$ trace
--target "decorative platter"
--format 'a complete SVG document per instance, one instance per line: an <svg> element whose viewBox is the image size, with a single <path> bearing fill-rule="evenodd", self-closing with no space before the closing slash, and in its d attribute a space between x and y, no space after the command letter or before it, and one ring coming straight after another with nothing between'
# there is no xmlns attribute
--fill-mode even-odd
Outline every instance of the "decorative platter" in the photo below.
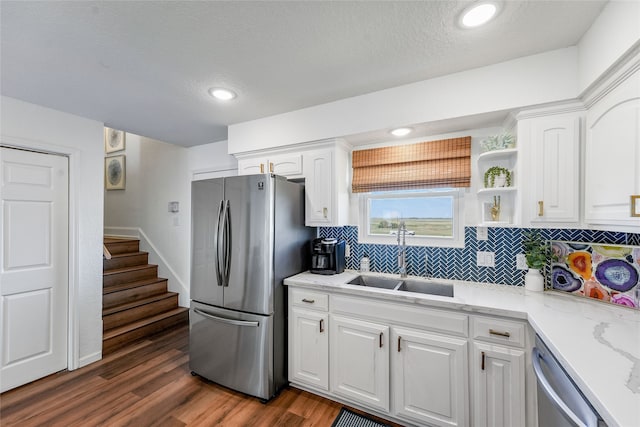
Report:
<svg viewBox="0 0 640 427"><path fill-rule="evenodd" d="M552 249L557 258L551 265L551 270L549 287L553 290L595 299L640 310L640 247L621 245L612 245L558 241L551 241Z"/></svg>

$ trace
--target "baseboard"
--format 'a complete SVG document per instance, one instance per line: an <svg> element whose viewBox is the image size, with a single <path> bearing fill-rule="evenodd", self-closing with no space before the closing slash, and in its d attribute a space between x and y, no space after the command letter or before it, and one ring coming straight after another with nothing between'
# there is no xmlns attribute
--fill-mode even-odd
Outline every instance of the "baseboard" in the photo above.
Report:
<svg viewBox="0 0 640 427"><path fill-rule="evenodd" d="M82 357L79 359L78 368L80 368L86 366L90 364L98 361L102 359L102 352L100 351L89 355Z"/></svg>
<svg viewBox="0 0 640 427"><path fill-rule="evenodd" d="M140 235L140 230L136 227L122 227L104 226L103 232L105 237L124 238L134 238L139 239Z"/></svg>

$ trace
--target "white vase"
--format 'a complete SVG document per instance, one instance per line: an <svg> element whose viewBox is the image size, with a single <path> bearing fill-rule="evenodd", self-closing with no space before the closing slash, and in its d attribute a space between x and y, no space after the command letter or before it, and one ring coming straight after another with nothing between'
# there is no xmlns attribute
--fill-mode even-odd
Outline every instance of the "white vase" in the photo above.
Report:
<svg viewBox="0 0 640 427"><path fill-rule="evenodd" d="M529 291L540 292L544 290L544 279L542 275L538 269L529 268L529 269L525 276L525 289Z"/></svg>

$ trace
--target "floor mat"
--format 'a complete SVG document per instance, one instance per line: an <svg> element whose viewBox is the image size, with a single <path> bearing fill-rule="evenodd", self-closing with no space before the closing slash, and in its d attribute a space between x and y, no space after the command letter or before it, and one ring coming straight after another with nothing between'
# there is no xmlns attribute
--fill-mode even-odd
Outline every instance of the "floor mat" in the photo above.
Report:
<svg viewBox="0 0 640 427"><path fill-rule="evenodd" d="M387 424L384 424L361 415L355 413L350 410L343 407L338 415L334 421L331 427L391 427Z"/></svg>

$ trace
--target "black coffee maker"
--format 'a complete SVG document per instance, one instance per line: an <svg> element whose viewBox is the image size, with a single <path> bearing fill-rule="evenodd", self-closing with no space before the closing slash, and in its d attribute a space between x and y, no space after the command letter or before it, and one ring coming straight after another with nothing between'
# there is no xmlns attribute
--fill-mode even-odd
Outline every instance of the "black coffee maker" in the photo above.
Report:
<svg viewBox="0 0 640 427"><path fill-rule="evenodd" d="M345 252L346 242L343 240L339 241L334 238L317 238L312 241L311 267L310 272L315 274L332 275L342 273L345 268Z"/></svg>

